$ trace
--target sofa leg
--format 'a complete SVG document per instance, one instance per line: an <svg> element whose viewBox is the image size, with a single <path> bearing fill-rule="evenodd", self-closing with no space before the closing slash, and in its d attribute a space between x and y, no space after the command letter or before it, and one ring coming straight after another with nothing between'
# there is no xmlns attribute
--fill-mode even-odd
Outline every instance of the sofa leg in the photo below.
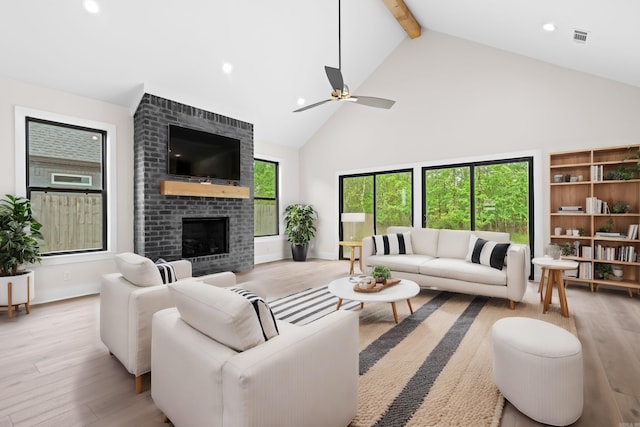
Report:
<svg viewBox="0 0 640 427"><path fill-rule="evenodd" d="M509 306L511 310L515 310L515 306L516 302L512 300L509 300Z"/></svg>
<svg viewBox="0 0 640 427"><path fill-rule="evenodd" d="M135 377L135 392L136 394L140 394L142 391L142 375L140 375Z"/></svg>

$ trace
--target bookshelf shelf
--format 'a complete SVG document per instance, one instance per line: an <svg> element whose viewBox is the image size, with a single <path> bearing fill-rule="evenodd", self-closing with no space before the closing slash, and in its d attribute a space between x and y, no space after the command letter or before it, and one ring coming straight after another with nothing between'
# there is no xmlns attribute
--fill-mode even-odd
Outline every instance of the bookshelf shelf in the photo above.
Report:
<svg viewBox="0 0 640 427"><path fill-rule="evenodd" d="M549 160L550 224L550 243L569 244L580 249L578 253L566 258L579 262L578 277L566 277L568 281L589 284L592 291L596 291L599 284L626 289L631 297L633 289L640 289L640 239L637 234L637 226L640 222L640 176L638 172L640 145L591 149L567 152L552 153ZM622 277L618 280L596 277L596 264L610 264L618 269L622 268ZM620 202L627 203L630 213L611 213L613 206ZM610 236L595 235L603 231L621 234ZM566 234L566 230L580 230L580 235ZM580 211L573 210L580 206ZM616 179L622 177L631 179Z"/></svg>

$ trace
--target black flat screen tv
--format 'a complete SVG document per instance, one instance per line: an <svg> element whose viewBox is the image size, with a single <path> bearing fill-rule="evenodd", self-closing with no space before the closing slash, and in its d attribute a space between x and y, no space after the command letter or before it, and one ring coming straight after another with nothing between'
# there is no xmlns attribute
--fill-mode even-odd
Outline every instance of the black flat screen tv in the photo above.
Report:
<svg viewBox="0 0 640 427"><path fill-rule="evenodd" d="M168 140L168 173L174 175L240 181L240 140L216 134L174 125L169 125Z"/></svg>

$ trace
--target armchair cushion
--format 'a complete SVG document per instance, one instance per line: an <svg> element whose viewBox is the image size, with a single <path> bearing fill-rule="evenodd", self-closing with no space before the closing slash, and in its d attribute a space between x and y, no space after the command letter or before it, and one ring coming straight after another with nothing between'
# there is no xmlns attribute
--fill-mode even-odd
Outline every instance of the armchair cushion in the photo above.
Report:
<svg viewBox="0 0 640 427"><path fill-rule="evenodd" d="M242 296L228 289L211 286L201 282L188 280L169 285L174 301L182 319L195 329L238 352L247 350L266 341L254 308L251 302Z"/></svg>
<svg viewBox="0 0 640 427"><path fill-rule="evenodd" d="M115 261L118 268L123 277L136 286L150 286L161 285L163 282L157 267L154 262L147 258L137 254L128 252L115 255Z"/></svg>

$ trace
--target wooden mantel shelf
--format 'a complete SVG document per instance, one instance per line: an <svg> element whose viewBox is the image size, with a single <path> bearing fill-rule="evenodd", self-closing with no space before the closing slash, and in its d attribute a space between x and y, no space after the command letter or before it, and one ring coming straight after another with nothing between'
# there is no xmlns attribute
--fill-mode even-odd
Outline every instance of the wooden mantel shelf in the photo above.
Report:
<svg viewBox="0 0 640 427"><path fill-rule="evenodd" d="M186 196L207 197L232 198L250 198L250 188L230 185L222 185L203 183L199 183L179 181L160 181L160 193L163 195Z"/></svg>

